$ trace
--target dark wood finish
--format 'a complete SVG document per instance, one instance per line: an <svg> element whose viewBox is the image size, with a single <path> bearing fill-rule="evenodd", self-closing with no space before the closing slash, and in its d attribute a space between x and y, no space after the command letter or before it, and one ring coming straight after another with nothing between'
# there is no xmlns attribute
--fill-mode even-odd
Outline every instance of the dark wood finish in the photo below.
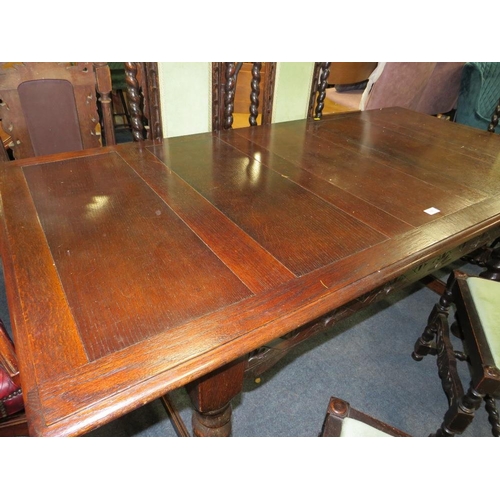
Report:
<svg viewBox="0 0 500 500"><path fill-rule="evenodd" d="M100 62L94 62L94 67L98 100L100 104L100 109L102 118L104 137L104 144L111 145L116 143L114 131L114 123L112 105L112 99L111 95L112 89L112 83L110 69L108 63Z"/></svg>
<svg viewBox="0 0 500 500"><path fill-rule="evenodd" d="M500 114L500 98L492 116L491 121L488 127L488 131L494 133L496 128L498 125Z"/></svg>
<svg viewBox="0 0 500 500"><path fill-rule="evenodd" d="M0 420L0 437L29 437L28 426L26 416L24 412L10 416L7 420Z"/></svg>
<svg viewBox="0 0 500 500"><path fill-rule="evenodd" d="M251 126L257 126L257 121L259 106L260 83L261 79L261 72L262 62L254 62L252 66L251 95L250 93L250 107L249 109L250 113L249 122Z"/></svg>
<svg viewBox="0 0 500 500"><path fill-rule="evenodd" d="M226 62L225 65L224 77L225 77L223 101L224 103L224 116L223 129L229 129L232 127L233 121L234 103L236 87L236 71L237 65L233 62Z"/></svg>
<svg viewBox="0 0 500 500"><path fill-rule="evenodd" d="M146 139L150 139L156 141L161 141L163 137L159 87L158 66L156 62L130 62L125 64L125 76L129 101L131 105L132 125L133 137L135 141L140 141Z"/></svg>
<svg viewBox="0 0 500 500"><path fill-rule="evenodd" d="M442 282L436 283L431 274L434 270L450 264L460 258L460 256L468 253L468 249L476 248L491 240L496 231L492 233L487 232L457 248L452 251L448 251L427 262L423 265L418 265L402 275L344 305L309 323L296 329L282 337L278 338L254 351L250 354L246 371L247 376L254 378L260 378L263 374L291 351L294 347L313 336L327 331L339 322L366 307L386 297L390 293L403 288L417 281L425 281L429 280L434 283L430 286L437 292Z"/></svg>
<svg viewBox="0 0 500 500"><path fill-rule="evenodd" d="M146 84L144 85L147 89L147 95L145 95L145 115L148 120L149 128L147 138L156 141L161 141L163 137L161 107L159 82L158 63L154 62L147 62L143 63L144 67L145 78Z"/></svg>
<svg viewBox="0 0 500 500"><path fill-rule="evenodd" d="M225 79L224 74L224 63L220 62L213 62L212 65L212 131L222 130L224 107L223 103L224 101L224 83Z"/></svg>
<svg viewBox="0 0 500 500"><path fill-rule="evenodd" d="M307 118L314 118L315 114L315 107L317 99L318 93L318 88L320 76L322 69L324 63L319 62L315 62L314 64L312 81L311 83L311 87Z"/></svg>
<svg viewBox="0 0 500 500"><path fill-rule="evenodd" d="M142 99L138 77L138 62L125 62L125 79L127 87L128 100L130 111L132 133L134 141L143 141L146 137L146 131L144 121L145 118L142 111Z"/></svg>
<svg viewBox="0 0 500 500"><path fill-rule="evenodd" d="M5 65L0 68L0 113L1 125L10 136L14 158L18 159L47 154L85 149L115 144L110 94L111 90L111 80L109 68L106 63L24 63ZM98 113L97 99L99 99L101 118Z"/></svg>
<svg viewBox="0 0 500 500"><path fill-rule="evenodd" d="M246 68L251 63L212 63L212 131L232 128L233 122L233 116L234 112L249 113L249 126L256 126L259 113L261 114L261 124L271 124L276 68L276 62L253 62L251 66L251 72L248 76Z"/></svg>
<svg viewBox="0 0 500 500"><path fill-rule="evenodd" d="M230 434L230 400L239 389L249 354L356 302L360 306L411 282L500 236L500 164L500 137L397 108L325 117L320 121L307 120L172 138L160 144L144 141L72 153L0 164L0 189L2 208L0 248L30 432L34 435L81 435L179 387L189 385L199 412L196 433ZM401 126L397 131L385 125L403 115L417 127ZM433 216L422 212L432 205L441 210ZM479 184L471 169L489 181ZM464 147L456 147L458 135Z"/></svg>
<svg viewBox="0 0 500 500"><path fill-rule="evenodd" d="M328 81L328 77L330 72L330 65L329 61L324 63L321 63L319 77L319 81L317 89L317 93L316 106L314 115L314 119L317 120L321 119L324 107L324 103L326 96L326 89Z"/></svg>
<svg viewBox="0 0 500 500"><path fill-rule="evenodd" d="M263 94L261 98L262 106L262 114L261 123L262 125L271 124L272 120L272 116L274 95L275 88L276 68L276 62L265 62L265 76L264 90Z"/></svg>
<svg viewBox="0 0 500 500"><path fill-rule="evenodd" d="M412 357L419 362L427 354L436 355L439 376L441 380L443 389L448 399L449 408L440 427L434 435L440 437L450 437L463 433L473 419L483 400L485 401L493 436L500 437L500 421L494 398L500 397L500 370L496 367L484 335L478 315L473 303L467 283L467 275L459 271L454 271L449 278L444 293L430 314L427 325L421 337L417 340ZM457 359L465 360L469 363L471 374L471 381L467 391L464 390L457 368ZM451 325L451 330L463 343L464 353L455 351L451 340L448 316L452 305L456 308L456 321ZM499 276L492 276L499 282Z"/></svg>
<svg viewBox="0 0 500 500"><path fill-rule="evenodd" d="M431 275L429 275L424 277L421 281L424 284L430 289L439 295L443 295L445 288L445 283L439 279L435 278Z"/></svg>
<svg viewBox="0 0 500 500"><path fill-rule="evenodd" d="M204 436L211 437L227 437L231 435L231 400L242 391L246 359L237 359L188 385L188 392L195 409L192 421L194 436L200 437Z"/></svg>
<svg viewBox="0 0 500 500"><path fill-rule="evenodd" d="M393 437L411 437L398 429L353 408L345 400L333 397L330 399L320 437L341 437L343 423L346 418L350 418L356 420L387 434Z"/></svg>

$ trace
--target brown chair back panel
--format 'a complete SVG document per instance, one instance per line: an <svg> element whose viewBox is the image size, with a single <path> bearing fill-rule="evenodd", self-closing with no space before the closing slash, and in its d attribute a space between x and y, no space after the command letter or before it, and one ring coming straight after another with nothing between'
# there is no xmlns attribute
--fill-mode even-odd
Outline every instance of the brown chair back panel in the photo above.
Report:
<svg viewBox="0 0 500 500"><path fill-rule="evenodd" d="M79 62L75 63L28 63L0 63L0 116L2 128L11 139L11 146L15 160L43 154L39 151L62 152L100 147L104 144L111 145L116 143L113 129L110 92L112 87L108 63ZM75 109L80 135L78 147L72 148L76 143L68 142L68 136L73 137L73 129L66 130L67 125L74 117L69 120L66 107ZM34 95L30 97L33 104L36 100L36 110L27 112L28 105L22 102L18 90L28 83L35 85L26 92ZM70 92L48 91L53 81L67 81L72 88L72 103L69 107ZM62 139L50 137L50 143L41 150L36 151L32 142L37 136L40 141L49 136L50 131L56 136L62 134ZM48 113L49 118L43 124L42 128L33 136L35 127L39 125L43 111ZM62 128L55 118L57 111L63 109ZM43 98L34 97L35 91L47 92ZM63 149L55 150L54 140L63 145ZM98 99L101 103L102 121L98 111Z"/></svg>
<svg viewBox="0 0 500 500"><path fill-rule="evenodd" d="M35 156L41 155L79 150L84 149L82 141L73 87L68 80L49 80L24 81L18 88L19 97Z"/></svg>

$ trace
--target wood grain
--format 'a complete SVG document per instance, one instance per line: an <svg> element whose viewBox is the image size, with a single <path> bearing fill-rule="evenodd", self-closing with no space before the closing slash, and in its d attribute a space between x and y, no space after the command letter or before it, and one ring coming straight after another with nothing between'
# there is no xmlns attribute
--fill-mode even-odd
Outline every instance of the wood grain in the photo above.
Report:
<svg viewBox="0 0 500 500"><path fill-rule="evenodd" d="M293 272L299 276L353 253L385 238L369 227L324 201L260 163L218 140L206 136L188 143L172 141L164 148L155 152L159 158L199 193ZM342 238L345 232L351 233L354 238Z"/></svg>
<svg viewBox="0 0 500 500"><path fill-rule="evenodd" d="M228 270L118 155L111 154L58 162L57 164L25 167L24 172L54 262L88 356L92 360L171 328L181 323L240 300L250 294L249 290ZM106 168L100 167L104 161Z"/></svg>
<svg viewBox="0 0 500 500"><path fill-rule="evenodd" d="M190 384L201 405L200 421L204 422L203 407L227 418L229 400L240 385L241 366L225 387L216 384L229 365L241 363L250 352L357 300L404 286L500 235L500 201L496 192L500 171L500 137L396 108L328 117L321 121L300 121L168 139L161 144L139 142L0 164L0 247L28 422L31 435L81 435L179 387ZM441 208L434 216L422 212L429 205Z"/></svg>

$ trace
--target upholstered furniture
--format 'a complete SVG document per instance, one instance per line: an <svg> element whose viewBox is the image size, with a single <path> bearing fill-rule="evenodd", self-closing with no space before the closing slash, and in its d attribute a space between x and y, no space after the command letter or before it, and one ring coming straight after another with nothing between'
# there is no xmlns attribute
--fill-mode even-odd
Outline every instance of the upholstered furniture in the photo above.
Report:
<svg viewBox="0 0 500 500"><path fill-rule="evenodd" d="M349 403L339 398L332 397L330 400L320 436L323 437L409 437L409 435L391 426L357 410L351 407Z"/></svg>
<svg viewBox="0 0 500 500"><path fill-rule="evenodd" d="M28 436L28 429L25 415L23 410L24 408L23 396L20 387L17 359L13 346L2 322L0 320L0 437L13 436Z"/></svg>
<svg viewBox="0 0 500 500"><path fill-rule="evenodd" d="M107 63L87 63L3 63L0 67L0 113L1 125L11 139L9 145L15 159L86 149L115 144L110 95L111 91L111 78Z"/></svg>
<svg viewBox="0 0 500 500"><path fill-rule="evenodd" d="M432 115L449 112L455 107L459 89L461 70L464 63L456 62L388 62L386 63L379 63L370 76L366 88L352 91L339 92L334 88L326 90L326 98L338 104L357 110L375 109L393 106L398 106Z"/></svg>
<svg viewBox="0 0 500 500"><path fill-rule="evenodd" d="M497 107L500 103L500 62L469 62L464 65L461 77L460 87L455 118L455 122L484 130L488 130L491 123L491 131L498 133L500 129L496 126L498 122L498 112L496 122L493 126L493 116Z"/></svg>
<svg viewBox="0 0 500 500"><path fill-rule="evenodd" d="M449 277L445 291L429 316L428 323L422 335L417 341L412 355L415 360L420 360L427 354L436 355L439 375L449 403L449 408L440 427L437 432L436 436L452 436L462 433L474 418L474 414L484 400L493 435L498 437L500 433L499 415L494 400L500 396L500 281L498 252L491 260L495 263L479 277L469 276L459 271L454 271ZM464 390L457 368L456 359L468 362L471 379L468 389ZM455 351L450 336L450 331L462 341L464 352ZM448 316L452 306L455 310L455 321L449 329Z"/></svg>
<svg viewBox="0 0 500 500"><path fill-rule="evenodd" d="M330 62L330 69L327 81L329 85L336 85L334 86L354 84L368 80L368 79L377 66L378 62Z"/></svg>

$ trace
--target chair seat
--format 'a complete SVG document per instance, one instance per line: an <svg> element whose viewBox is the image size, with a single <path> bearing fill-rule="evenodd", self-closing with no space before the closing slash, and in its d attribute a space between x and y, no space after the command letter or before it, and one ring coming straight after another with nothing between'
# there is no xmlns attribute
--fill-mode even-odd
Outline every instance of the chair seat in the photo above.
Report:
<svg viewBox="0 0 500 500"><path fill-rule="evenodd" d="M500 369L500 282L474 277L466 278L473 302L479 317L482 328L496 367Z"/></svg>
<svg viewBox="0 0 500 500"><path fill-rule="evenodd" d="M391 435L380 430L372 426L358 420L351 418L345 418L344 420L340 437L392 437Z"/></svg>
<svg viewBox="0 0 500 500"><path fill-rule="evenodd" d="M336 397L331 397L329 403L320 436L325 437L409 437L406 433L351 407L349 403Z"/></svg>

